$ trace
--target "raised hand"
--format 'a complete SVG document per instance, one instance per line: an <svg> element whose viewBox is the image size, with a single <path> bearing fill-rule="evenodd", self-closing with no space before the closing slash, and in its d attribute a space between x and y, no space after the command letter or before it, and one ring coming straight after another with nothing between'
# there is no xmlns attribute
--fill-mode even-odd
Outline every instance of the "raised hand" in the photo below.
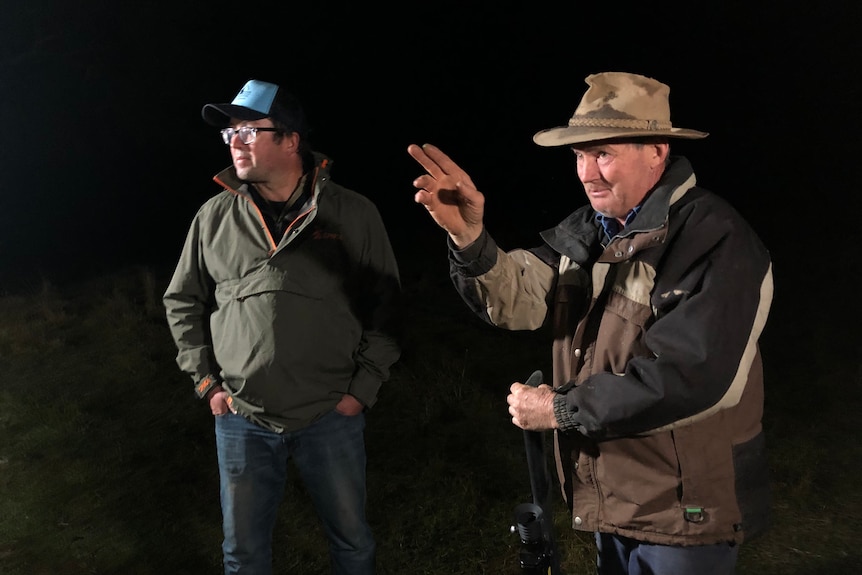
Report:
<svg viewBox="0 0 862 575"><path fill-rule="evenodd" d="M414 196L414 201L424 206L437 224L448 232L455 245L462 248L470 244L478 238L483 228L484 202L484 195L478 191L467 173L438 148L430 144L419 146L412 143L408 148L408 153L426 170L427 174L420 176L412 182L417 191Z"/></svg>

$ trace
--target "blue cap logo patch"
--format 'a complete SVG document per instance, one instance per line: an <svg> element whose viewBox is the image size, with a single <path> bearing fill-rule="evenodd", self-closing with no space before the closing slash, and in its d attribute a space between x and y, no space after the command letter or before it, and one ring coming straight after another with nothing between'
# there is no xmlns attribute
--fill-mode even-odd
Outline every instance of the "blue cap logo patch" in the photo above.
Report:
<svg viewBox="0 0 862 575"><path fill-rule="evenodd" d="M269 115L274 100L278 90L278 86L274 84L257 80L249 80L243 87L231 103L232 105L241 106L258 112L265 115Z"/></svg>

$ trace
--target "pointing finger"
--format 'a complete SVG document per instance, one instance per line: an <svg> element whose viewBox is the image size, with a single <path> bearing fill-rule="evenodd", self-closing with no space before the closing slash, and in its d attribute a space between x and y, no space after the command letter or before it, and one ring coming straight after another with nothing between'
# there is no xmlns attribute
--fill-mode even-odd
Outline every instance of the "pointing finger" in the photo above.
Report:
<svg viewBox="0 0 862 575"><path fill-rule="evenodd" d="M445 174L441 167L426 153L425 148L414 144L409 145L407 150L409 155L415 159L433 178L438 179L444 176Z"/></svg>

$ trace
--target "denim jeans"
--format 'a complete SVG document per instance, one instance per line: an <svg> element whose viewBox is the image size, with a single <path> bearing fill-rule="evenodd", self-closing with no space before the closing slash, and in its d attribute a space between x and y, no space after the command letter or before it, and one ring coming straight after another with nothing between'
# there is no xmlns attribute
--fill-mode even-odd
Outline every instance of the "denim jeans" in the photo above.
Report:
<svg viewBox="0 0 862 575"><path fill-rule="evenodd" d="M596 533L596 541L598 550L597 561L597 574L603 575L734 575L739 546L731 543L685 547L648 544L625 537L606 533Z"/></svg>
<svg viewBox="0 0 862 575"><path fill-rule="evenodd" d="M333 410L311 425L298 431L281 434L264 429L235 414L216 416L215 427L219 469L224 538L223 549L225 575L270 575L272 571L272 536L287 477L287 462L292 459L321 521L328 540L332 573L336 575L370 575L374 573L376 544L365 514L366 498L366 456L364 439L365 415L345 416Z"/></svg>

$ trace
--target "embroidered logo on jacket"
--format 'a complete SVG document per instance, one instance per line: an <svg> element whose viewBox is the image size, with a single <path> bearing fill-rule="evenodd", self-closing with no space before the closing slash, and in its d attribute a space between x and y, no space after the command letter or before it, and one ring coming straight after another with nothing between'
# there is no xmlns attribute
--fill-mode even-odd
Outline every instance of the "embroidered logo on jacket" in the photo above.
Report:
<svg viewBox="0 0 862 575"><path fill-rule="evenodd" d="M328 232L324 230L317 228L312 233L312 238L318 240L341 240L341 235L337 233L333 232Z"/></svg>

